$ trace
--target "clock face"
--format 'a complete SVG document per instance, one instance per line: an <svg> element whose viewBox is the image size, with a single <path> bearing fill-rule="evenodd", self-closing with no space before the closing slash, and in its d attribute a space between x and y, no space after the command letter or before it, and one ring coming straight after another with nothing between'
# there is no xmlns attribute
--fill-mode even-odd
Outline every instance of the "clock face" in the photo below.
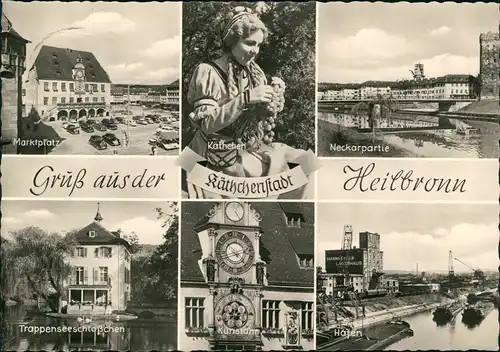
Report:
<svg viewBox="0 0 500 352"><path fill-rule="evenodd" d="M232 202L227 204L226 209L226 215L228 219L234 222L238 222L239 221L243 218L244 214L244 208L242 204L236 202Z"/></svg>
<svg viewBox="0 0 500 352"><path fill-rule="evenodd" d="M215 251L216 257L220 267L226 272L234 274L241 274L249 270L253 263L255 255L251 240L243 233L235 231L231 231L224 234L220 237L216 245Z"/></svg>
<svg viewBox="0 0 500 352"><path fill-rule="evenodd" d="M82 78L83 76L83 72L81 70L77 70L76 73L76 77L78 78Z"/></svg>
<svg viewBox="0 0 500 352"><path fill-rule="evenodd" d="M85 91L85 87L84 82L78 82L78 80L75 84L75 92L78 93L83 93Z"/></svg>

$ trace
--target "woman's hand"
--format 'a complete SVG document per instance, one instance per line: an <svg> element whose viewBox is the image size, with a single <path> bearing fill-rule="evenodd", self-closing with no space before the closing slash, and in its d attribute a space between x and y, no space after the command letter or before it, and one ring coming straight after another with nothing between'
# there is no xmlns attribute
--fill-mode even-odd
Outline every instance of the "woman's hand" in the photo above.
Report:
<svg viewBox="0 0 500 352"><path fill-rule="evenodd" d="M271 86L267 85L260 85L250 90L249 99L249 104L270 103L273 97L273 89Z"/></svg>

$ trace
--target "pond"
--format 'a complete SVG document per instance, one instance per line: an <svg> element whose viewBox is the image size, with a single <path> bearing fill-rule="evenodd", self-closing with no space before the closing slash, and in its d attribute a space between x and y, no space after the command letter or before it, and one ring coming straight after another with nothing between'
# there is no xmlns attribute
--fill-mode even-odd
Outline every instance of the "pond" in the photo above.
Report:
<svg viewBox="0 0 500 352"><path fill-rule="evenodd" d="M5 350L44 350L49 351L53 350L62 351L88 350L97 351L120 350L152 350L171 351L177 349L177 326L175 321L158 316L151 319L139 319L127 321L95 321L90 324L82 324L73 319L63 319L31 314L26 306L19 306L7 307L3 317L6 323L6 330L3 337ZM42 328L51 331L43 333L34 333L35 329L42 330ZM71 328L76 330L75 327L82 327L81 331L67 331Z"/></svg>

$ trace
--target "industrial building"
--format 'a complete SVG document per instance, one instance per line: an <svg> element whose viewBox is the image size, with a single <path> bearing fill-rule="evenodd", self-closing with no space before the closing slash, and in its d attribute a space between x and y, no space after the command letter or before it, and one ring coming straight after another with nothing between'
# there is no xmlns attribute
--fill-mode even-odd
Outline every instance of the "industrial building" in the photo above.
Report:
<svg viewBox="0 0 500 352"><path fill-rule="evenodd" d="M333 294L341 291L347 287L360 294L375 290L380 290L384 289L381 278L383 274L383 251L380 250L380 235L376 233L366 232L359 233L359 248L352 247L352 239L353 235L352 226L346 225L344 229L342 250L329 250L325 251L325 269L326 273L324 274L326 294Z"/></svg>

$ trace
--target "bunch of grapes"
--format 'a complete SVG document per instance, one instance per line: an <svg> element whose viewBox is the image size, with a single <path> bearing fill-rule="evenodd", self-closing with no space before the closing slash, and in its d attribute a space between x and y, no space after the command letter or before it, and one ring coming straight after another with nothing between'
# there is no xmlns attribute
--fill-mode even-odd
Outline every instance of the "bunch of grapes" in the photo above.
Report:
<svg viewBox="0 0 500 352"><path fill-rule="evenodd" d="M262 140L265 144L270 145L272 142L275 134L273 130L276 126L275 123L277 116L277 114L283 110L285 101L284 97L285 87L285 83L280 78L273 77L271 84L273 88L273 97L271 102L267 106L267 110L271 113L262 122L265 133Z"/></svg>

